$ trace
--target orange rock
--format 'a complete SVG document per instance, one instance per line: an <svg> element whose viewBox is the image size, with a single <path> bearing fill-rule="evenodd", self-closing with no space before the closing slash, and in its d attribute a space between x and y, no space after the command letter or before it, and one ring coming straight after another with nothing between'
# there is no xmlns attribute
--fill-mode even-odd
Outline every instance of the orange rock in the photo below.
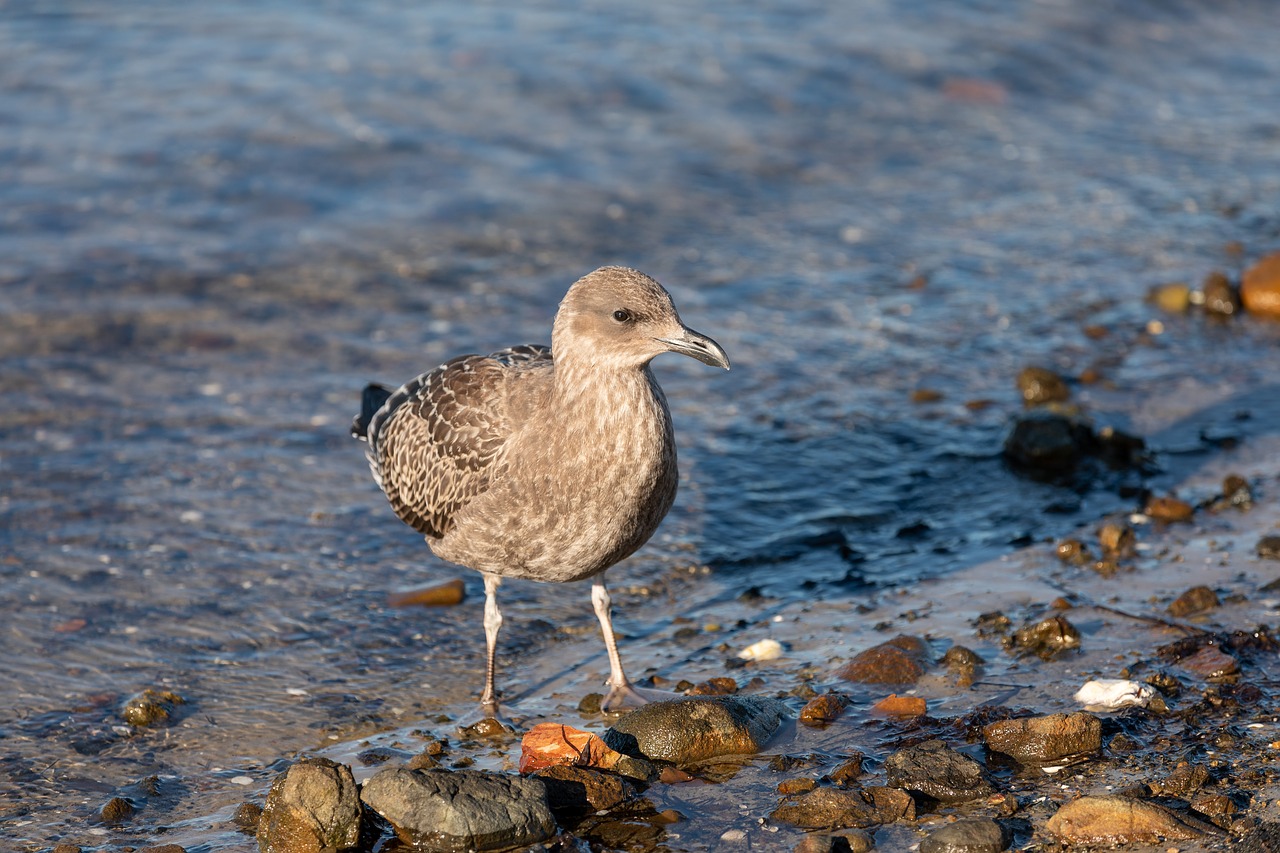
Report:
<svg viewBox="0 0 1280 853"><path fill-rule="evenodd" d="M1185 522L1191 520L1194 514L1194 507L1185 501L1169 496L1153 496L1147 502L1145 508L1145 514L1154 519L1169 523Z"/></svg>
<svg viewBox="0 0 1280 853"><path fill-rule="evenodd" d="M890 717L914 717L924 715L927 709L926 701L921 697L901 696L894 694L890 695L876 702L872 707L873 711Z"/></svg>
<svg viewBox="0 0 1280 853"><path fill-rule="evenodd" d="M522 774L557 765L565 765L589 767L601 770L611 770L628 757L611 749L597 735L561 724L548 722L536 725L523 737L519 770Z"/></svg>
<svg viewBox="0 0 1280 853"><path fill-rule="evenodd" d="M418 605L423 606L450 606L460 604L465 599L465 587L462 579L454 579L449 581L431 586L401 593L395 593L388 596L388 605L392 607L401 607Z"/></svg>
<svg viewBox="0 0 1280 853"><path fill-rule="evenodd" d="M861 652L834 673L835 677L855 682L881 684L914 684L924 673L923 661L927 660L927 650L920 639L903 635Z"/></svg>
<svg viewBox="0 0 1280 853"><path fill-rule="evenodd" d="M1245 272L1242 279L1240 296L1245 309L1252 314L1273 319L1280 319L1280 252L1274 252L1261 259Z"/></svg>
<svg viewBox="0 0 1280 853"><path fill-rule="evenodd" d="M837 719L850 702L848 698L839 694L824 694L811 699L800 712L800 723L811 726L822 726L830 723Z"/></svg>

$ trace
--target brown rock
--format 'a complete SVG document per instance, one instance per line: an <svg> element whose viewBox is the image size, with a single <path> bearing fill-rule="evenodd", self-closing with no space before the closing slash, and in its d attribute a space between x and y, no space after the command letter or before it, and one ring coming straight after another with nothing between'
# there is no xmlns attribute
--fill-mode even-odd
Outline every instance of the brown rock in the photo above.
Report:
<svg viewBox="0 0 1280 853"><path fill-rule="evenodd" d="M548 803L554 815L576 815L612 809L636 796L640 789L633 781L611 773L606 773L584 767L556 765L539 769L535 775L545 783Z"/></svg>
<svg viewBox="0 0 1280 853"><path fill-rule="evenodd" d="M99 818L102 822L111 824L120 823L132 817L135 811L133 805L128 800L121 797L113 797L102 807L99 813Z"/></svg>
<svg viewBox="0 0 1280 853"><path fill-rule="evenodd" d="M834 673L837 678L860 683L883 684L914 684L925 672L923 663L928 659L924 643L917 638L900 636L861 652Z"/></svg>
<svg viewBox="0 0 1280 853"><path fill-rule="evenodd" d="M1031 406L1069 400L1070 392L1065 381L1055 372L1046 368L1034 366L1028 366L1018 373L1016 383L1026 405Z"/></svg>
<svg viewBox="0 0 1280 853"><path fill-rule="evenodd" d="M1187 590L1183 593L1169 605L1168 611L1172 616L1180 618L1194 614L1201 613L1219 606L1220 602L1215 592L1207 586L1198 586Z"/></svg>
<svg viewBox="0 0 1280 853"><path fill-rule="evenodd" d="M1245 478L1237 474L1228 474L1224 479L1223 483L1221 500L1228 506L1246 510L1252 507L1253 501L1253 496L1250 484Z"/></svg>
<svg viewBox="0 0 1280 853"><path fill-rule="evenodd" d="M803 724L814 727L819 727L827 725L837 719L850 704L850 698L841 694L829 693L812 698L801 710L799 720Z"/></svg>
<svg viewBox="0 0 1280 853"><path fill-rule="evenodd" d="M1207 681L1231 678L1239 673L1238 663L1232 656L1223 652L1215 646L1205 646L1193 654L1180 660L1178 665L1190 672Z"/></svg>
<svg viewBox="0 0 1280 853"><path fill-rule="evenodd" d="M1121 559L1133 556L1135 549L1136 539L1132 528L1125 524L1117 523L1108 523L1100 527L1098 532L1099 544L1105 556L1115 559Z"/></svg>
<svg viewBox="0 0 1280 853"><path fill-rule="evenodd" d="M942 662L955 678L958 686L965 687L971 686L981 670L984 661L979 655L968 648L960 645L952 645L942 657Z"/></svg>
<svg viewBox="0 0 1280 853"><path fill-rule="evenodd" d="M1021 764L1035 766L1067 762L1096 753L1101 749L1102 727L1100 719L1086 712L1068 713L994 722L983 728L984 741L990 750L1010 757Z"/></svg>
<svg viewBox="0 0 1280 853"><path fill-rule="evenodd" d="M1280 536L1274 535L1268 535L1259 539L1255 547L1256 554L1259 558L1266 559L1280 560Z"/></svg>
<svg viewBox="0 0 1280 853"><path fill-rule="evenodd" d="M1220 317L1228 317L1239 313L1240 303L1239 292L1233 285L1227 275L1220 271L1212 271L1205 279L1202 286L1202 291L1204 299L1204 309L1208 314Z"/></svg>
<svg viewBox="0 0 1280 853"><path fill-rule="evenodd" d="M1276 252L1263 257L1243 274L1240 295L1244 308L1252 314L1271 319L1280 319L1280 252Z"/></svg>
<svg viewBox="0 0 1280 853"><path fill-rule="evenodd" d="M1093 559L1087 546L1078 539L1068 538L1058 542L1055 548L1055 553L1058 559L1070 565L1083 566L1088 564Z"/></svg>
<svg viewBox="0 0 1280 853"><path fill-rule="evenodd" d="M694 685L686 691L687 695L695 696L702 695L706 696L727 695L737 694L739 688L735 679L722 676L712 678Z"/></svg>
<svg viewBox="0 0 1280 853"><path fill-rule="evenodd" d="M125 721L135 727L146 727L168 723L176 706L186 703L182 697L170 691L157 690L149 688L129 698L121 712Z"/></svg>
<svg viewBox="0 0 1280 853"><path fill-rule="evenodd" d="M856 754L837 765L826 777L833 783L843 788L853 786L862 773L862 765L865 758L860 754Z"/></svg>
<svg viewBox="0 0 1280 853"><path fill-rule="evenodd" d="M236 808L232 818L233 822L239 829L249 832L256 832L262 813L262 807L253 802L243 802Z"/></svg>
<svg viewBox="0 0 1280 853"><path fill-rule="evenodd" d="M1153 496L1147 502L1144 509L1145 514L1153 519L1167 523L1176 523L1190 521L1194 514L1194 507L1185 501L1169 496Z"/></svg>
<svg viewBox="0 0 1280 853"><path fill-rule="evenodd" d="M1085 796L1063 805L1045 826L1048 831L1067 843L1116 846L1126 844L1154 844L1163 841L1184 841L1199 838L1202 832L1186 824L1166 809L1151 803L1119 796Z"/></svg>
<svg viewBox="0 0 1280 853"><path fill-rule="evenodd" d="M1012 638L1006 638L1003 642L1006 647L1020 654L1034 654L1046 660L1068 651L1079 649L1081 645L1081 637L1079 632L1064 616L1056 615L1019 629Z"/></svg>
<svg viewBox="0 0 1280 853"><path fill-rule="evenodd" d="M295 763L277 777L271 787L258 825L257 836L261 853L330 853L355 848L359 841L361 811L358 791L350 768L325 758L308 758Z"/></svg>
<svg viewBox="0 0 1280 853"><path fill-rule="evenodd" d="M887 824L903 821L916 820L916 804L914 798L904 790L882 786L873 786L865 789L865 794L870 796L875 813L876 823Z"/></svg>
<svg viewBox="0 0 1280 853"><path fill-rule="evenodd" d="M949 747L942 740L930 740L895 751L884 761L884 771L891 786L924 795L945 804L963 803L990 796L994 791L983 766L972 758Z"/></svg>
<svg viewBox="0 0 1280 853"><path fill-rule="evenodd" d="M138 853L187 853L186 848L178 844L168 843L170 844L150 845L146 846L139 849Z"/></svg>
<svg viewBox="0 0 1280 853"><path fill-rule="evenodd" d="M878 824L874 807L865 801L859 792L828 788L817 788L794 800L782 804L770 814L770 820L793 825L805 829L827 830L850 827L855 828L866 828Z"/></svg>
<svg viewBox="0 0 1280 853"><path fill-rule="evenodd" d="M781 782L777 787L777 791L781 794L788 796L803 794L815 789L817 786L817 781L809 778L796 778Z"/></svg>
<svg viewBox="0 0 1280 853"><path fill-rule="evenodd" d="M1164 779L1150 784L1151 791L1154 795L1189 799L1189 796L1205 786L1210 780L1210 773L1204 766L1180 760L1175 768L1174 772Z"/></svg>

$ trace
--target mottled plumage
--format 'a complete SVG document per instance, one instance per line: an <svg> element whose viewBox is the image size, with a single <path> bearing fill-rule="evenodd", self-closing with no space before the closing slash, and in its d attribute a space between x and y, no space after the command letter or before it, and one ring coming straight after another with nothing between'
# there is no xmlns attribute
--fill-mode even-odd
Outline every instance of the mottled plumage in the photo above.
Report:
<svg viewBox="0 0 1280 853"><path fill-rule="evenodd" d="M613 639L602 572L646 543L673 503L678 479L674 438L666 402L648 366L652 358L665 351L679 352L728 369L728 360L717 344L683 326L667 292L654 280L634 270L607 266L577 281L562 302L553 326L552 347L521 345L484 356L458 356L392 392L377 385L368 387L352 433L370 442L367 453L373 474L400 518L423 534L438 557L481 571L486 579L486 623L490 663L482 710L496 716L497 706L493 688L493 654L500 617L494 595L501 576L565 582L596 576L593 599L605 633L612 669L610 702L637 697L623 673Z"/></svg>

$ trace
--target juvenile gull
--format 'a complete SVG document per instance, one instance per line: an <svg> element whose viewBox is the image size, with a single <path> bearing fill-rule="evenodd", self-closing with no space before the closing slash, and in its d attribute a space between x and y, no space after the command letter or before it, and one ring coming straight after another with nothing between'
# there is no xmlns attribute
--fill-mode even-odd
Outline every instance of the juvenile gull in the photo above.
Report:
<svg viewBox="0 0 1280 853"><path fill-rule="evenodd" d="M524 344L491 354L459 356L393 391L379 385L368 386L351 432L368 443L367 454L373 475L399 517L422 534L436 556L482 572L485 588L486 680L480 710L486 717L499 717L495 680L496 640L502 621L495 594L503 576L564 583L593 577L592 601L603 630L611 671L605 709L645 702L624 673L612 627L605 571L646 543L672 505L679 480L670 411L648 364L660 353L676 352L728 370L729 360L719 344L683 325L668 293L657 281L633 269L604 266L577 281L563 298L554 320L551 347Z"/></svg>

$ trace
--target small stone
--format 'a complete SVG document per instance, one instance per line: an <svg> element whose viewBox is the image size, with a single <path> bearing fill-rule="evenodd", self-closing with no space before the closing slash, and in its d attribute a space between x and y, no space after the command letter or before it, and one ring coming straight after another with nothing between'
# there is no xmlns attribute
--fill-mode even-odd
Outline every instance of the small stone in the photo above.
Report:
<svg viewBox="0 0 1280 853"><path fill-rule="evenodd" d="M135 811L134 807L127 799L120 797L113 797L102 807L99 813L99 818L102 822L112 824L120 823L132 817Z"/></svg>
<svg viewBox="0 0 1280 853"><path fill-rule="evenodd" d="M782 781L777 787L778 793L788 796L802 794L815 789L817 786L817 782L809 778L798 778Z"/></svg>
<svg viewBox="0 0 1280 853"><path fill-rule="evenodd" d="M469 770L451 771L390 768L381 771L365 782L361 794L362 802L389 822L404 843L434 850L455 851L489 851L536 844L554 835L556 824L548 803L547 786L541 779Z"/></svg>
<svg viewBox="0 0 1280 853"><path fill-rule="evenodd" d="M1156 711L1167 710L1155 689L1151 686L1124 679L1092 679L1084 684L1072 697L1088 709L1102 711L1113 711L1128 707L1150 707Z"/></svg>
<svg viewBox="0 0 1280 853"><path fill-rule="evenodd" d="M1230 474L1224 477L1221 500L1229 506L1244 510L1251 508L1253 503L1253 496L1249 481L1237 474Z"/></svg>
<svg viewBox="0 0 1280 853"><path fill-rule="evenodd" d="M462 603L465 598L465 583L460 577L424 588L388 595L388 606L395 607L421 606L428 607L452 606Z"/></svg>
<svg viewBox="0 0 1280 853"><path fill-rule="evenodd" d="M1056 615L1019 629L1012 638L1006 638L1003 642L1006 647L1020 654L1034 654L1047 661L1063 653L1079 649L1081 645L1081 637L1079 632L1064 616Z"/></svg>
<svg viewBox="0 0 1280 853"><path fill-rule="evenodd" d="M1188 284L1180 282L1156 285L1149 290L1147 296L1147 301L1155 305L1160 309L1169 313L1183 313L1187 311L1191 303L1191 289Z"/></svg>
<svg viewBox="0 0 1280 853"><path fill-rule="evenodd" d="M1088 548L1084 543L1077 539L1068 538L1059 541L1055 548L1055 554L1059 560L1069 565L1082 566L1086 565L1093 560Z"/></svg>
<svg viewBox="0 0 1280 853"><path fill-rule="evenodd" d="M1013 837L997 822L988 818L965 818L943 826L933 831L920 842L919 849L920 853L997 853L1007 848Z"/></svg>
<svg viewBox="0 0 1280 853"><path fill-rule="evenodd" d="M1046 368L1035 366L1028 366L1018 373L1016 384L1026 405L1033 406L1054 402L1062 402L1069 399L1070 392L1065 381L1055 372Z"/></svg>
<svg viewBox="0 0 1280 853"><path fill-rule="evenodd" d="M545 783L549 807L555 815L579 815L593 812L610 810L634 798L639 792L639 788L635 782L614 774L577 766L555 765L538 770L536 776Z"/></svg>
<svg viewBox="0 0 1280 853"><path fill-rule="evenodd" d="M271 787L257 827L257 836L261 853L324 853L355 848L359 843L361 812L358 791L350 768L326 758L315 757L298 761L275 779Z"/></svg>
<svg viewBox="0 0 1280 853"><path fill-rule="evenodd" d="M1211 779L1210 773L1204 766L1180 760L1176 766L1173 773L1164 779L1150 784L1152 795L1189 799L1189 796L1204 787Z"/></svg>
<svg viewBox="0 0 1280 853"><path fill-rule="evenodd" d="M1154 844L1163 841L1189 841L1200 837L1203 833L1181 821L1171 812L1155 804L1120 796L1085 796L1062 805L1046 825L1046 830L1071 844L1117 846L1127 844Z"/></svg>
<svg viewBox="0 0 1280 853"><path fill-rule="evenodd" d="M187 853L186 848L178 844L168 843L170 844L150 845L146 846L139 849L138 853Z"/></svg>
<svg viewBox="0 0 1280 853"><path fill-rule="evenodd" d="M942 662L956 679L957 686L964 687L971 686L981 669L984 661L979 655L966 647L959 645L954 645L947 650L942 659Z"/></svg>
<svg viewBox="0 0 1280 853"><path fill-rule="evenodd" d="M1205 646L1193 654L1178 661L1178 665L1206 681L1211 681L1231 678L1239 673L1238 662L1230 655L1213 646Z"/></svg>
<svg viewBox="0 0 1280 853"><path fill-rule="evenodd" d="M724 696L736 694L739 688L735 679L721 676L711 678L696 684L686 690L686 694L692 696Z"/></svg>
<svg viewBox="0 0 1280 853"><path fill-rule="evenodd" d="M51 853L82 853L82 848L78 845L66 843L60 843L53 846Z"/></svg>
<svg viewBox="0 0 1280 853"><path fill-rule="evenodd" d="M816 788L795 800L781 804L770 814L769 819L774 822L791 824L802 829L819 830L828 830L840 828L867 828L877 824L874 808L862 798L859 792L828 788Z"/></svg>
<svg viewBox="0 0 1280 853"><path fill-rule="evenodd" d="M766 638L753 643L741 650L738 654L738 658L745 660L760 662L774 660L780 658L785 650L782 644L778 641L770 638Z"/></svg>
<svg viewBox="0 0 1280 853"><path fill-rule="evenodd" d="M723 755L756 754L789 716L786 705L777 700L756 696L726 696L689 698L651 703L626 714L602 735L607 746L622 753L679 764L696 762Z"/></svg>
<svg viewBox="0 0 1280 853"><path fill-rule="evenodd" d="M1252 314L1271 319L1280 319L1280 252L1275 252L1264 257L1244 272L1241 284L1240 297L1244 308Z"/></svg>
<svg viewBox="0 0 1280 853"><path fill-rule="evenodd" d="M828 774L827 778L836 785L843 788L853 786L861 775L864 758L861 754L855 754L839 764Z"/></svg>
<svg viewBox="0 0 1280 853"><path fill-rule="evenodd" d="M875 813L876 823L887 824L903 821L912 821L916 819L916 804L914 798L904 790L882 786L870 786L863 791L866 796L870 796Z"/></svg>
<svg viewBox="0 0 1280 853"><path fill-rule="evenodd" d="M862 651L833 674L837 678L858 683L907 685L913 684L923 676L927 654L923 645L918 639L902 636Z"/></svg>
<svg viewBox="0 0 1280 853"><path fill-rule="evenodd" d="M511 730L499 720L491 717L487 717L461 729L462 733L465 737L475 739L500 738L507 738L512 734Z"/></svg>
<svg viewBox="0 0 1280 853"><path fill-rule="evenodd" d="M1180 618L1210 610L1219 606L1220 602L1215 592L1207 586L1196 586L1184 592L1168 606L1168 611L1172 616Z"/></svg>
<svg viewBox="0 0 1280 853"><path fill-rule="evenodd" d="M799 720L802 724L813 727L825 726L837 719L850 704L850 699L842 694L827 693L813 698L802 709L799 716Z"/></svg>
<svg viewBox="0 0 1280 853"><path fill-rule="evenodd" d="M966 802L992 795L996 791L987 779L983 766L973 759L952 749L940 740L932 740L896 751L885 760L884 769L890 785L927 796L945 804Z"/></svg>
<svg viewBox="0 0 1280 853"><path fill-rule="evenodd" d="M122 711L122 717L128 724L139 728L168 723L175 707L186 702L182 697L170 691L163 691L148 688L128 699Z"/></svg>
<svg viewBox="0 0 1280 853"><path fill-rule="evenodd" d="M1078 712L1069 714L1063 713L995 722L983 727L984 742L991 751L1006 755L1023 765L1038 766L1071 762L1085 756L1095 754L1101 749L1102 724L1098 717L1088 713Z"/></svg>
<svg viewBox="0 0 1280 853"><path fill-rule="evenodd" d="M256 832L262 813L262 807L255 803L249 802L242 802L233 813L232 820L236 827L243 831Z"/></svg>
<svg viewBox="0 0 1280 853"><path fill-rule="evenodd" d="M1035 409L1019 415L1015 418L1004 441L1002 451L1007 462L1015 469L1033 477L1050 478L1071 472L1082 460L1096 449L1095 436L1088 424L1059 412L1046 409Z"/></svg>
<svg viewBox="0 0 1280 853"><path fill-rule="evenodd" d="M1136 538L1132 528L1125 524L1111 522L1101 526L1098 532L1099 544L1104 554L1115 559L1123 559L1133 556L1135 552Z"/></svg>
<svg viewBox="0 0 1280 853"><path fill-rule="evenodd" d="M601 713L604 696L600 693L590 693L583 697L578 706L578 711L584 715L595 715Z"/></svg>
<svg viewBox="0 0 1280 853"><path fill-rule="evenodd" d="M1219 317L1229 317L1239 313L1240 303L1239 291L1232 283L1226 274L1220 271L1213 271L1207 276L1202 285L1203 301L1204 310L1211 315Z"/></svg>
<svg viewBox="0 0 1280 853"><path fill-rule="evenodd" d="M944 394L936 389L924 388L918 388L912 392L910 397L911 402L919 404L939 402L944 398Z"/></svg>
<svg viewBox="0 0 1280 853"><path fill-rule="evenodd" d="M988 637L1006 634L1012 627L1012 620L1004 614L998 611L993 611L980 614L974 622L979 637Z"/></svg>
<svg viewBox="0 0 1280 853"><path fill-rule="evenodd" d="M1150 518L1167 523L1177 523L1190 521L1194 514L1194 508L1191 504L1171 496L1153 496L1146 503L1144 511Z"/></svg>
<svg viewBox="0 0 1280 853"><path fill-rule="evenodd" d="M1280 560L1280 536L1276 535L1268 535L1261 538L1257 544L1255 550L1258 557L1264 559Z"/></svg>

